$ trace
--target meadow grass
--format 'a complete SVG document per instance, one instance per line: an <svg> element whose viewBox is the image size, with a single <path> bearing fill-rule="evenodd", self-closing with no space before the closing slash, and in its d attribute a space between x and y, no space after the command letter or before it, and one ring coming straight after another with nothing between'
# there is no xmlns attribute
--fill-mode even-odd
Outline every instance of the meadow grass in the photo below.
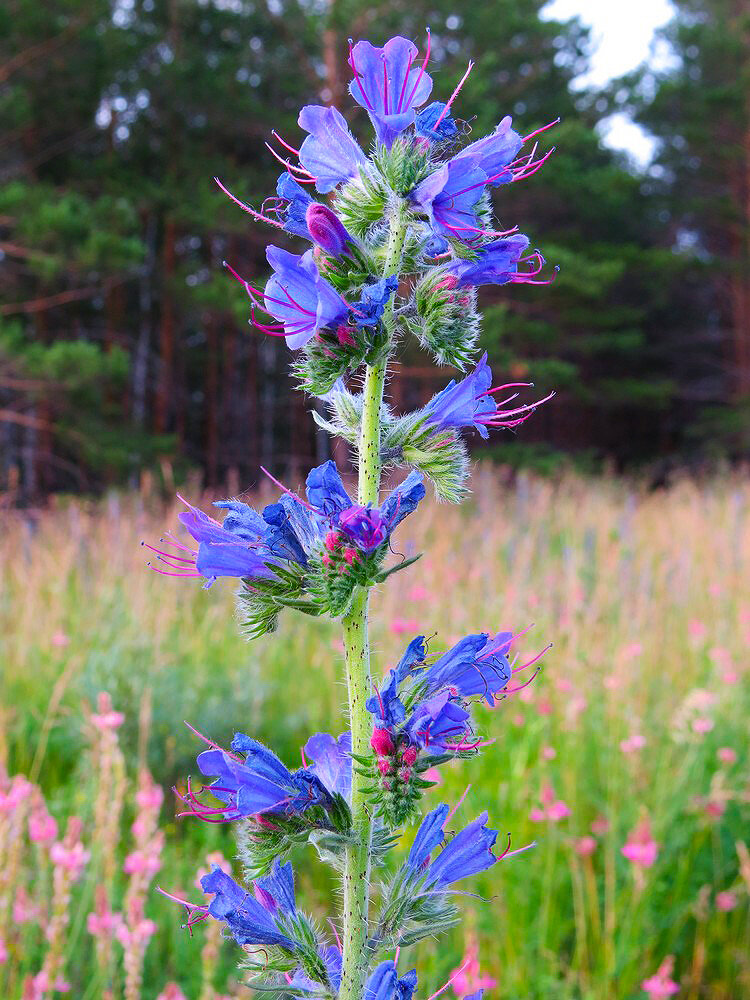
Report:
<svg viewBox="0 0 750 1000"><path fill-rule="evenodd" d="M671 954L680 998L718 1000L750 997L748 710L750 706L750 482L743 478L678 483L654 493L619 479L518 480L503 487L491 465L477 468L472 501L460 510L430 503L407 522L397 538L404 553L429 553L373 597L374 677L382 676L415 634L435 635L430 647L438 650L470 631L530 628L518 648L527 659L553 641L534 682L491 709L475 709L481 738L494 741L477 759L444 767L425 804L456 800L471 783L454 825L488 808L491 823L517 847L536 839L537 847L464 884L465 927L400 959L404 970L416 959L423 997L440 987L476 941L483 975L496 979L492 997L597 1000L644 997L640 984ZM170 786L192 771L200 744L183 719L225 746L238 729L269 743L292 766L311 732L343 730L342 654L336 624L284 614L277 635L247 644L236 627L232 586L221 582L210 589L150 573L140 543L176 526L176 512L132 495L90 504L72 501L35 514L3 512L0 536L0 662L3 668L0 761L38 784L60 825L73 812L82 818L91 860L72 896L64 972L75 998L121 996L120 945L106 975L97 966L86 920L103 877L102 849L91 833L101 769L89 716L103 690L126 719L118 734L128 771L113 893L119 906L129 879L118 870L131 848L138 769L146 767L167 793L161 819L166 839L156 883L198 900L194 873L213 849L233 857L232 830L176 819ZM14 862L0 877L0 915L7 959L0 967L0 996L21 997L24 977L40 971L46 947L38 928L49 900L51 867L38 847L16 841ZM201 954L205 929L186 934L180 909L149 889L145 913L159 925L146 953L142 997L151 1000L173 979L191 1000L211 998ZM295 859L303 905L323 919L332 886L328 872L307 852ZM631 863L620 851L647 818L657 857L648 868ZM210 978L219 992L235 992L237 948L225 942ZM22 886L41 906L41 917L14 921L11 906Z"/></svg>

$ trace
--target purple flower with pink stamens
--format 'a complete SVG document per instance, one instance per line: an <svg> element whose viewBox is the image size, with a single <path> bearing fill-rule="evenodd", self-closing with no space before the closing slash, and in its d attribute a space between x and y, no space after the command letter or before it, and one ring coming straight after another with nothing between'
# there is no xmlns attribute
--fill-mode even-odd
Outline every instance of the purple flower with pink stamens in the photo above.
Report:
<svg viewBox="0 0 750 1000"><path fill-rule="evenodd" d="M468 242L476 239L481 230L477 223L476 207L482 196L488 176L481 166L479 155L475 158L467 157L459 161L454 158L443 164L418 185L411 193L410 198L413 204L428 216L434 229L438 234Z"/></svg>
<svg viewBox="0 0 750 1000"><path fill-rule="evenodd" d="M299 149L299 161L305 173L314 180L317 190L322 193L330 192L338 185L358 176L359 168L367 162L365 155L352 135L342 114L335 108L309 105L301 109L298 120L299 126L309 133Z"/></svg>
<svg viewBox="0 0 750 1000"><path fill-rule="evenodd" d="M349 64L354 74L349 90L355 101L367 111L379 141L389 149L396 137L414 122L416 109L426 102L432 90L432 78L425 72L430 52L430 36L428 31L427 51L421 66L414 65L419 50L409 39L399 36L389 39L381 49L366 41L360 41L352 47L350 42Z"/></svg>
<svg viewBox="0 0 750 1000"><path fill-rule="evenodd" d="M214 745L197 756L197 764L202 774L217 778L207 789L223 805L219 807L206 805L193 790L190 783L181 799L189 807L183 815L194 815L207 822L222 823L252 816L275 814L286 816L303 813L314 806L330 807L333 803L332 793L317 774L309 768L291 772L272 751L257 741L238 732L231 743L231 752Z"/></svg>
<svg viewBox="0 0 750 1000"><path fill-rule="evenodd" d="M265 311L271 315L282 325L288 346L292 349L303 347L315 334L317 330L334 326L348 316L348 308L339 294L319 273L311 250L300 256L270 245L265 253L275 274L267 281L263 297Z"/></svg>
<svg viewBox="0 0 750 1000"><path fill-rule="evenodd" d="M451 428L474 428L483 438L488 439L488 428L512 428L522 423L531 416L537 407L552 398L554 392L533 403L504 409L505 405L517 398L518 393L513 393L498 403L492 394L516 388L531 387L534 383L507 383L491 389L492 375L485 352L473 372L457 383L454 379L425 406L426 422L440 430Z"/></svg>

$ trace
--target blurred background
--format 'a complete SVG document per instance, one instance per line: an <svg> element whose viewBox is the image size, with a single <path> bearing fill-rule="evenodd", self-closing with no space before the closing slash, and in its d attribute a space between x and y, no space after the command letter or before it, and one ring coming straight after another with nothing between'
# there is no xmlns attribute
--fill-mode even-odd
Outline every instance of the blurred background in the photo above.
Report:
<svg viewBox="0 0 750 1000"><path fill-rule="evenodd" d="M381 41L397 32L423 41L426 24L432 28L435 94L448 96L472 57L476 64L455 111L479 137L507 113L523 135L560 116L562 123L542 137L557 148L548 165L531 179L496 195L502 225L517 225L561 272L552 287L484 290L484 344L498 369L559 393L518 436L500 437L491 454L514 467L645 468L657 482L675 468L746 458L750 431L750 28L743 0L699 0L622 4L586 0L495 0L487 3L243 0L6 0L0 11L0 471L5 496L24 503L55 491L94 491L106 485L132 483L149 467L161 479L199 468L207 485L255 483L259 463L286 474L326 454L287 375L287 352L247 327L247 297L220 266L226 257L245 275L265 279L264 245L276 234L254 224L214 186L214 174L256 208L274 189L279 166L263 145L273 127L296 145L298 108L305 103L330 102L343 108L360 140L369 141L369 124L347 99L346 39L351 36ZM395 401L406 409L422 401L448 379L407 343L393 387Z"/></svg>
<svg viewBox="0 0 750 1000"><path fill-rule="evenodd" d="M436 633L435 651L474 631L533 626L518 651L528 658L553 641L535 683L477 718L480 735L496 742L467 766L445 766L424 807L465 796L456 824L484 810L516 847L535 839L539 847L466 884L465 923L445 939L402 954L401 969L418 964L423 998L465 966L444 996L460 1000L482 985L497 1000L744 1000L750 996L750 662L750 488L744 463L750 446L750 12L743 0L492 0L485 3L317 0L4 0L0 19L0 997L34 1000L65 994L83 1000L206 1000L251 996L218 927L183 930L184 911L155 892L155 885L197 901L196 870L220 853L241 874L231 830L177 818L171 784L183 789L202 745L183 719L225 746L238 729L268 742L292 768L311 732L343 730L342 651L336 624L283 615L278 634L248 645L235 626L231 583L202 588L148 572L140 545L178 527L175 487L196 503L238 493L255 505L272 498L257 474L262 463L294 488L328 450L289 377L287 348L247 327L248 299L220 266L226 257L245 275L266 279L265 244L278 236L252 224L213 184L214 175L255 208L274 190L279 167L263 145L273 127L296 146L303 103L336 103L365 144L370 126L347 98L346 38L408 36L421 44L430 25L436 98L450 95L471 57L476 64L454 110L477 138L510 113L522 135L560 117L540 148L558 147L542 171L495 196L502 226L518 226L560 271L552 286L482 289L483 343L495 371L558 392L515 436L504 432L475 450L471 499L459 509L426 502L402 529L404 552L426 555L373 600L374 676L382 676L414 635ZM451 377L405 342L389 390L398 410L418 406ZM321 922L331 913L331 878L307 851L294 859L300 897Z"/></svg>

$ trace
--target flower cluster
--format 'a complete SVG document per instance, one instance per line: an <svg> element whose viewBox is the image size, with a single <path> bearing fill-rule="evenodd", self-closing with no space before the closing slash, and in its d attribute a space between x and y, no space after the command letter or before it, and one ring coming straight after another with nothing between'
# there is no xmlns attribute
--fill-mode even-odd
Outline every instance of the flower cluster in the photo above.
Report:
<svg viewBox="0 0 750 1000"><path fill-rule="evenodd" d="M179 519L199 548L193 550L169 534L162 539L164 549L143 543L156 554L157 565L149 564L155 571L172 577L204 579L208 588L220 577L242 578L244 585L242 593L249 632L254 635L273 630L279 610L286 605L316 616L326 612L337 615L345 612L355 587L381 582L394 570L382 570L392 531L415 509L425 493L421 474L414 469L390 494L380 507L355 503L348 494L334 463L329 461L311 471L307 478L306 501L287 489L276 502L265 507L260 513L241 500L216 501L215 506L226 511L222 524L183 499L188 511L180 514ZM404 562L393 569L404 568Z"/></svg>
<svg viewBox="0 0 750 1000"><path fill-rule="evenodd" d="M255 987L294 996L354 1000L412 1000L418 984L415 969L401 975L391 951L437 934L457 923L456 884L521 851L494 852L497 835L484 812L455 834L448 825L459 806L437 805L421 820L407 857L376 894L369 892L380 858L397 845L396 827L416 815L429 770L449 760L471 757L488 744L477 737L472 718L474 701L492 706L528 684L536 672L514 684L514 675L533 667L543 653L520 665L512 655L513 632L470 634L439 655L429 653L424 635L416 636L380 685L371 683L367 634L369 590L417 558L384 566L393 532L424 498L426 475L441 498L458 502L466 491L469 458L461 435L470 431L486 439L493 428L515 429L551 396L525 403L517 397L530 383L494 384L486 353L476 360L478 286L547 283L544 258L516 228L502 229L492 221L492 190L532 176L552 154L523 147L550 126L522 137L507 116L488 134L465 145L452 109L473 64L446 101L432 100L429 33L424 58L411 40L398 36L379 47L363 40L349 46L350 94L372 123L376 140L368 156L337 108L304 106L297 121L305 136L297 149L274 131L268 149L284 168L273 195L256 211L218 182L225 194L256 220L310 244L299 254L271 245L266 254L271 273L263 286L225 264L250 299L250 324L265 334L282 339L295 354L292 370L302 387L325 401L329 418L314 414L320 426L351 443L359 472L358 497L351 496L332 460L309 472L304 499L272 478L282 495L260 511L237 499L219 500L223 523L188 503L179 519L198 548L166 536L151 568L171 577L203 579L208 588L221 576L239 579L239 608L250 637L274 630L281 609L342 618L350 729L337 738L318 732L302 748L302 766L292 770L264 744L237 732L227 750L209 740L196 765L208 784L195 788L190 778L178 793L186 813L211 823L234 823L248 889L218 863L198 880L205 899L196 903L165 893L186 908L188 926L208 920L227 931L241 947ZM436 359L463 372L414 413L395 415L384 402L388 362L400 339L411 332ZM298 908L289 853L308 842L342 875L342 935L332 923L333 942ZM382 470L395 464L411 471L383 500L380 494ZM474 954L470 1000L481 1000L483 980ZM361 392L351 391L345 379L365 368Z"/></svg>
<svg viewBox="0 0 750 1000"><path fill-rule="evenodd" d="M484 744L475 736L471 718L471 698L476 697L493 707L497 699L506 697L524 686L508 687L513 676L536 663L543 653L522 665L511 664L508 656L514 637L511 632L500 632L494 637L481 633L465 637L428 665L424 635L413 639L400 661L365 705L373 717L372 749L374 753L373 794L380 813L389 826L398 826L416 810L422 789L428 786L421 775L430 768L457 757L468 757L477 753Z"/></svg>
<svg viewBox="0 0 750 1000"><path fill-rule="evenodd" d="M492 226L489 193L493 188L532 177L553 152L538 156L536 143L524 154L521 148L549 126L523 137L513 129L510 117L504 117L491 133L457 150L460 134L450 110L469 71L447 103L435 101L425 107L433 86L427 70L430 47L420 65L415 44L399 36L378 48L363 40L350 48L349 61L353 76L349 93L371 118L377 141L375 156L367 158L338 109L312 105L302 108L297 123L307 135L298 149L273 132L281 152L266 144L285 169L277 183L276 196L266 201L260 213L237 199L219 182L223 191L253 217L314 244L300 256L271 245L266 254L273 273L262 290L230 268L251 299L251 324L266 334L285 338L289 348L306 352L296 369L304 385L316 392L327 391L338 376L365 363L372 363L390 351L397 330L387 317L387 305L398 292L398 274L391 266L379 277L387 260L389 228L382 223L393 210L393 194L399 196L408 235L404 241L407 258L400 267L417 275L401 306L407 324L440 361L464 366L472 353L478 330L473 289L484 284L543 283L544 259L515 228L501 231ZM333 198L333 208L313 198L306 186Z"/></svg>

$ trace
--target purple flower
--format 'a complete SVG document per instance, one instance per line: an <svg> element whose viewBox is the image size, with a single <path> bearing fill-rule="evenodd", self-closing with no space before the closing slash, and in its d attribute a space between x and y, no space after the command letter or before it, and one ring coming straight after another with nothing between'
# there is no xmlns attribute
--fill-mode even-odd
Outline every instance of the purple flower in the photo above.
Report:
<svg viewBox="0 0 750 1000"><path fill-rule="evenodd" d="M304 746L305 755L313 761L308 770L316 775L331 794L339 794L348 801L351 793L351 774L352 770L351 749L351 732L345 732L337 739L326 733L318 733L311 737Z"/></svg>
<svg viewBox="0 0 750 1000"><path fill-rule="evenodd" d="M260 580L274 577L269 565L275 562L265 543L267 528L260 516L246 505L227 501L226 506L232 508L223 525L181 498L189 509L178 517L194 540L199 543L197 551L168 536L163 539L164 549L159 549L147 543L142 543L157 555L157 559L166 569L149 564L150 568L163 575L195 579L204 577L206 589L220 576L239 577Z"/></svg>
<svg viewBox="0 0 750 1000"><path fill-rule="evenodd" d="M475 239L482 231L477 224L476 207L482 196L483 190L487 182L487 175L481 166L478 157L454 158L446 162L421 182L411 193L410 198L415 205L428 216L437 234L459 239L465 242Z"/></svg>
<svg viewBox="0 0 750 1000"><path fill-rule="evenodd" d="M283 172L277 180L277 191L278 201L284 203L277 212L283 217L283 229L290 233L307 239L311 239L306 220L306 213L309 206L314 203L312 199L298 182L293 178L289 172Z"/></svg>
<svg viewBox="0 0 750 1000"><path fill-rule="evenodd" d="M280 931L274 918L275 914L238 884L217 865L213 865L210 873L201 878L201 887L206 894L213 894L214 898L207 907L205 912L216 919L226 923L235 940L241 945L276 945L292 952L298 946L288 936ZM293 882L291 894L291 912L294 912Z"/></svg>
<svg viewBox="0 0 750 1000"><path fill-rule="evenodd" d="M320 778L309 770L290 771L274 753L257 741L237 732L231 744L231 753L215 746L198 755L197 763L202 775L217 777L208 790L223 804L223 808L209 807L198 799L189 785L183 800L188 806L188 811L182 815L194 815L211 822L229 822L240 818L268 813L290 814L301 813L313 806L331 804L331 795Z"/></svg>
<svg viewBox="0 0 750 1000"><path fill-rule="evenodd" d="M415 134L434 142L439 142L455 138L458 134L458 129L453 118L447 111L447 105L438 101L434 101L416 115L415 120Z"/></svg>
<svg viewBox="0 0 750 1000"><path fill-rule="evenodd" d="M443 827L448 815L448 805L441 805L423 819L406 862L405 867L417 876L424 877L427 885L433 890L439 890L459 880L490 868L499 860L491 851L497 837L497 832L485 826L488 817L486 811L449 841L433 861L429 861L430 852L445 839Z"/></svg>
<svg viewBox="0 0 750 1000"><path fill-rule="evenodd" d="M520 282L528 275L519 273L518 266L521 261L532 260L536 255L526 258L522 256L529 244L528 238L520 234L498 239L479 247L477 260L463 260L459 259L449 262L446 266L447 272L456 277L458 286L462 287L489 284L501 285L510 282Z"/></svg>
<svg viewBox="0 0 750 1000"><path fill-rule="evenodd" d="M429 750L434 753L444 753L459 746L463 746L467 734L471 731L469 723L470 713L460 705L455 697L446 689L418 703L408 720L404 731L408 736L412 745Z"/></svg>
<svg viewBox="0 0 750 1000"><path fill-rule="evenodd" d="M522 423L531 416L537 407L552 398L554 392L534 403L503 409L504 405L513 401L519 394L513 393L499 403L493 397L494 393L508 389L531 386L531 383L508 383L491 389L492 375L485 352L473 372L457 383L454 379L425 406L426 422L440 430L452 428L473 428L485 439L489 437L487 428L500 427L512 428Z"/></svg>
<svg viewBox="0 0 750 1000"><path fill-rule="evenodd" d="M435 693L447 687L462 697L481 695L490 706L494 706L496 697L500 695L512 677L512 670L507 656L513 637L512 633L504 632L491 639L486 633L470 635L459 641L420 675L420 679L425 685L426 694Z"/></svg>
<svg viewBox="0 0 750 1000"><path fill-rule="evenodd" d="M420 873L427 865L432 851L440 845L445 839L443 827L450 810L448 804L442 804L424 816L419 827L408 856L406 864L413 872Z"/></svg>
<svg viewBox="0 0 750 1000"><path fill-rule="evenodd" d="M310 106L302 107L298 120L299 126L309 133L299 149L299 160L303 167L315 180L317 190L322 193L328 193L339 184L352 179L358 175L359 167L366 162L366 157L350 132L343 116L334 107Z"/></svg>
<svg viewBox="0 0 750 1000"><path fill-rule="evenodd" d="M310 238L327 253L334 257L339 257L345 254L349 246L352 242L352 238L342 223L332 210L325 205L311 201L306 210L306 223Z"/></svg>
<svg viewBox="0 0 750 1000"><path fill-rule="evenodd" d="M367 111L379 141L389 149L396 137L414 122L416 108L425 103L432 91L432 79L425 73L430 51L430 37L428 32L428 48L421 68L413 66L419 49L412 42L400 36L392 38L380 49L365 40L350 48L349 64L354 74L349 90L355 101Z"/></svg>
<svg viewBox="0 0 750 1000"><path fill-rule="evenodd" d="M393 530L414 509L425 494L421 474L413 471L386 499L380 508L367 507L353 503L346 490L334 462L330 460L322 465L312 470L307 479L307 495L310 505L349 541L363 552L370 553L385 543Z"/></svg>
<svg viewBox="0 0 750 1000"><path fill-rule="evenodd" d="M276 860L274 860L270 874L255 880L254 885L257 899L270 914L275 915L280 911L284 914L293 915L296 911L293 870L290 861L283 864Z"/></svg>
<svg viewBox="0 0 750 1000"><path fill-rule="evenodd" d="M524 141L511 127L512 120L508 115L499 123L491 134L468 145L452 159L453 163L469 162L480 167L486 174L486 183L494 186L512 181L515 177L509 166L514 160Z"/></svg>
<svg viewBox="0 0 750 1000"><path fill-rule="evenodd" d="M275 273L268 281L265 287L264 298L264 309L281 324L288 345L292 350L302 347L313 337L317 330L332 326L346 318L348 310L340 295L319 273L310 249L302 257L273 246L269 246L265 254ZM269 328L266 332L276 332Z"/></svg>
<svg viewBox="0 0 750 1000"><path fill-rule="evenodd" d="M364 286L360 293L361 298L352 304L352 311L353 319L357 327L363 327L374 326L379 322L387 303L399 284L399 279L396 274L373 282Z"/></svg>
<svg viewBox="0 0 750 1000"><path fill-rule="evenodd" d="M363 996L363 1000L412 1000L417 984L417 977L416 970L412 970L403 977L399 978L395 963L391 960L387 960L376 967L370 975L365 985Z"/></svg>

